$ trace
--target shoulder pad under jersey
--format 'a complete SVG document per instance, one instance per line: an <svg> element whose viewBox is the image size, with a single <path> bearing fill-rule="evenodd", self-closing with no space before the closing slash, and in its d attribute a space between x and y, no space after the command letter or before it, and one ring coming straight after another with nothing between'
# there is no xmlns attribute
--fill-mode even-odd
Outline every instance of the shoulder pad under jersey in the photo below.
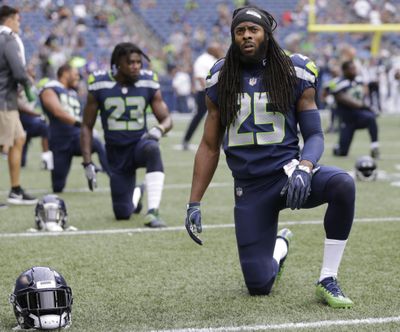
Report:
<svg viewBox="0 0 400 332"><path fill-rule="evenodd" d="M291 55L290 56L293 64L296 71L296 74L299 79L302 79L308 81L312 83L315 83L318 77L318 69L314 62L307 57L301 54L296 53Z"/></svg>

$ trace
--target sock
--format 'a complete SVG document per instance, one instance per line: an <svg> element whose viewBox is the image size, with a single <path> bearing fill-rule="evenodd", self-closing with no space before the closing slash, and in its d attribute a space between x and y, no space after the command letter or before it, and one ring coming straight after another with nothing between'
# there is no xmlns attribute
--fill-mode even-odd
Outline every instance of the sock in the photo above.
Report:
<svg viewBox="0 0 400 332"><path fill-rule="evenodd" d="M138 203L141 197L141 191L139 186L137 186L134 188L132 200L134 207L134 209L136 209L138 205Z"/></svg>
<svg viewBox="0 0 400 332"><path fill-rule="evenodd" d="M273 257L277 262L279 264L282 258L283 258L287 255L288 249L287 244L285 240L281 238L277 238L276 241L274 250Z"/></svg>
<svg viewBox="0 0 400 332"><path fill-rule="evenodd" d="M47 169L48 170L53 170L54 168L53 154L52 151L48 150L50 151L43 152L41 158L42 156L42 161L44 162Z"/></svg>
<svg viewBox="0 0 400 332"><path fill-rule="evenodd" d="M379 142L375 141L376 142L372 142L370 146L371 149L379 148Z"/></svg>
<svg viewBox="0 0 400 332"><path fill-rule="evenodd" d="M163 172L150 172L145 174L145 181L147 193L148 203L148 210L154 209L158 209L161 201L162 192L163 188L164 180L165 176Z"/></svg>
<svg viewBox="0 0 400 332"><path fill-rule="evenodd" d="M11 188L13 192L15 192L19 193L21 190L21 186L19 185L17 186L15 186Z"/></svg>
<svg viewBox="0 0 400 332"><path fill-rule="evenodd" d="M319 280L320 281L328 277L332 277L337 278L338 270L343 254L347 241L348 240L341 240L329 239L325 238L323 262Z"/></svg>

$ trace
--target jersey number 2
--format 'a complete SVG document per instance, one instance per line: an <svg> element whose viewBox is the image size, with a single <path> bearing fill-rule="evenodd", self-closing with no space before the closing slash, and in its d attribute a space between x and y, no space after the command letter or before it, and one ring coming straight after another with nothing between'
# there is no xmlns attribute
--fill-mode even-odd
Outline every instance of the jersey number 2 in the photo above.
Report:
<svg viewBox="0 0 400 332"><path fill-rule="evenodd" d="M241 107L234 125L229 126L228 137L228 145L231 147L249 145L264 145L280 143L283 141L285 134L285 119L282 113L276 112L268 112L268 99L266 93L254 93L253 102L251 96L245 93L241 100ZM268 124L272 126L272 131L244 131L242 127L244 123L251 115L253 118L248 120L254 122L252 127L256 128L260 125Z"/></svg>
<svg viewBox="0 0 400 332"><path fill-rule="evenodd" d="M130 131L140 130L144 128L144 111L146 102L144 98L139 96L129 97L124 98L120 97L110 97L105 100L104 105L106 110L114 109L110 114L107 120L109 130L132 130ZM127 108L131 110L128 111L128 121L126 118L125 113Z"/></svg>

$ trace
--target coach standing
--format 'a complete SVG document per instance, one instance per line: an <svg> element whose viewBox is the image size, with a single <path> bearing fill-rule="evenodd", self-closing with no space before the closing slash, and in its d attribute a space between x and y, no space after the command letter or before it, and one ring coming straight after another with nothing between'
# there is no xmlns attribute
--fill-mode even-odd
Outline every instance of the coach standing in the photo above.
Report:
<svg viewBox="0 0 400 332"><path fill-rule="evenodd" d="M37 200L24 192L20 185L20 174L22 151L26 136L19 118L19 113L17 109L17 103L18 83L23 86L29 99L33 98L30 89L31 83L24 66L24 58L23 49L19 44L16 35L19 31L20 25L20 17L18 9L3 4L0 8L0 146L6 151L8 151L8 160L11 188L8 198L8 203L13 204L36 204Z"/></svg>

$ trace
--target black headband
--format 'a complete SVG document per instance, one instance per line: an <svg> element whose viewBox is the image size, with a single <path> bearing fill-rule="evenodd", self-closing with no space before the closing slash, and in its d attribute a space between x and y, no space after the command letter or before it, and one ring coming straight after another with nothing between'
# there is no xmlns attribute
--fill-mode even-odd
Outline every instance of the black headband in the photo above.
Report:
<svg viewBox="0 0 400 332"><path fill-rule="evenodd" d="M231 28L231 33L232 39L234 36L234 30L236 26L243 22L248 22L246 21L252 22L259 25L263 27L266 32L271 33L275 30L277 24L275 20L268 12L256 7L251 6L247 6L236 9L233 13Z"/></svg>

